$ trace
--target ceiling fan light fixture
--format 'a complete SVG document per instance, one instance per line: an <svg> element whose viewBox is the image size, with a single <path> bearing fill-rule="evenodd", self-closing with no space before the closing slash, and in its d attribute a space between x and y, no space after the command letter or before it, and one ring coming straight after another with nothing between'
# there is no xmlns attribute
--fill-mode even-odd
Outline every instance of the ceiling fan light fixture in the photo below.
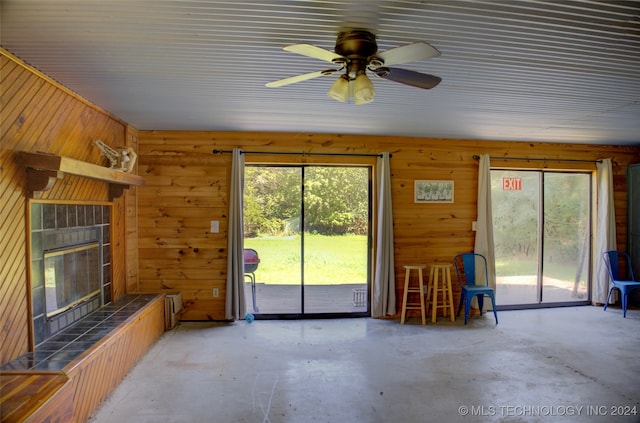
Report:
<svg viewBox="0 0 640 423"><path fill-rule="evenodd" d="M331 86L327 94L331 98L340 102L346 102L349 97L350 92L349 81L347 75L341 75Z"/></svg>
<svg viewBox="0 0 640 423"><path fill-rule="evenodd" d="M434 47L423 41L419 41L391 48L379 53L375 35L369 31L362 29L356 29L339 33L336 42L334 52L308 44L296 44L284 47L285 50L331 63L339 68L313 72L286 78L267 83L266 87L279 87L320 77L343 71L345 72L332 85L326 94L331 98L341 102L348 102L350 98L354 98L353 103L357 105L370 103L374 101L375 91L373 84L366 74L367 70L379 77L388 80L423 89L432 89L442 81L440 77L419 72L390 66L439 56L440 52Z"/></svg>
<svg viewBox="0 0 640 423"><path fill-rule="evenodd" d="M354 103L357 105L370 103L374 101L375 94L375 90L372 81L367 77L365 73L359 73L355 79L354 84Z"/></svg>

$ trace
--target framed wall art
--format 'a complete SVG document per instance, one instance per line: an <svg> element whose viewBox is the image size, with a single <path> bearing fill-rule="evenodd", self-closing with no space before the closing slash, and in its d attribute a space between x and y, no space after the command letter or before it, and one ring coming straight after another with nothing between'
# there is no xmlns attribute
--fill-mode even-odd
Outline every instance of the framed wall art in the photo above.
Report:
<svg viewBox="0 0 640 423"><path fill-rule="evenodd" d="M414 203L454 203L454 180L414 180Z"/></svg>

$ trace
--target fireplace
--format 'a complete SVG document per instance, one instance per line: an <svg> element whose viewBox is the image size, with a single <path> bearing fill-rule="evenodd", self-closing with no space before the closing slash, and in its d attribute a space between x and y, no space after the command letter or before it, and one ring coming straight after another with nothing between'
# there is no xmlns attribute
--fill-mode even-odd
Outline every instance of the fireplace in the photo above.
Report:
<svg viewBox="0 0 640 423"><path fill-rule="evenodd" d="M33 200L30 203L31 265L30 280L34 347L40 344L67 327L104 305L111 302L110 225L111 208L109 204L90 204L56 203Z"/></svg>
<svg viewBox="0 0 640 423"><path fill-rule="evenodd" d="M59 250L49 251L44 253L45 306L47 319L71 309L95 296L100 296L101 285L99 271L100 267L98 243L77 245Z"/></svg>

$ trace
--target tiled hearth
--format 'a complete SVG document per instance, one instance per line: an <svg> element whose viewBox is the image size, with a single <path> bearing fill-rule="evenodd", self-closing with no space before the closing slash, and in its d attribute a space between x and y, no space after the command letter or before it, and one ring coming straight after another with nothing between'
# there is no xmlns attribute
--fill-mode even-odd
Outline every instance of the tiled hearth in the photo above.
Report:
<svg viewBox="0 0 640 423"><path fill-rule="evenodd" d="M153 300L158 294L129 294L89 314L36 347L36 351L27 353L0 367L0 371L13 371L42 370L59 371L87 350Z"/></svg>

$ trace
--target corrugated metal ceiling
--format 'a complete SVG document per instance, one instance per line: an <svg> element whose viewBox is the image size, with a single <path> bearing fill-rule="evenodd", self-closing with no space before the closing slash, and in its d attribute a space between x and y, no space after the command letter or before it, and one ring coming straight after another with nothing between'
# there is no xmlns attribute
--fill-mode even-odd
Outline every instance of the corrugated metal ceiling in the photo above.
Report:
<svg viewBox="0 0 640 423"><path fill-rule="evenodd" d="M159 129L369 134L505 140L640 145L640 2L553 1L249 1L39 0L1 0L1 46L89 100L139 129ZM416 41L426 41L440 50L442 56L397 66L442 77L444 81L432 90L419 89L372 76L376 91L375 102L367 105L342 104L325 95L336 76L327 76L279 88L265 88L264 83L286 77L326 69L331 64L281 50L287 44L306 43L333 50L337 32L346 28L364 28L376 33L379 51Z"/></svg>

